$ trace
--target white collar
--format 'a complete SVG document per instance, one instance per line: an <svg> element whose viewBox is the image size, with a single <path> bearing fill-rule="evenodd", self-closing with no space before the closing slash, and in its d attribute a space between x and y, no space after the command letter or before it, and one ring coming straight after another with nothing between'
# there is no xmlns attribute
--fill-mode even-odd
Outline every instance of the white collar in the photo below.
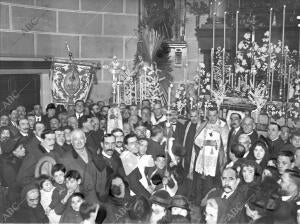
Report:
<svg viewBox="0 0 300 224"><path fill-rule="evenodd" d="M282 201L287 201L293 196L282 196Z"/></svg>
<svg viewBox="0 0 300 224"><path fill-rule="evenodd" d="M43 139L38 136L36 134L35 136L41 143L42 140Z"/></svg>
<svg viewBox="0 0 300 224"><path fill-rule="evenodd" d="M223 192L223 194L221 196L222 199L226 194L226 199L227 199L235 192L233 191L229 193Z"/></svg>
<svg viewBox="0 0 300 224"><path fill-rule="evenodd" d="M26 135L26 133L22 133L20 130L20 134L25 137L26 137L28 136L28 132Z"/></svg>
<svg viewBox="0 0 300 224"><path fill-rule="evenodd" d="M249 151L245 153L243 157L244 158L246 158L249 153Z"/></svg>
<svg viewBox="0 0 300 224"><path fill-rule="evenodd" d="M104 152L104 150L102 150L102 155L107 158L110 159L112 156L109 155Z"/></svg>

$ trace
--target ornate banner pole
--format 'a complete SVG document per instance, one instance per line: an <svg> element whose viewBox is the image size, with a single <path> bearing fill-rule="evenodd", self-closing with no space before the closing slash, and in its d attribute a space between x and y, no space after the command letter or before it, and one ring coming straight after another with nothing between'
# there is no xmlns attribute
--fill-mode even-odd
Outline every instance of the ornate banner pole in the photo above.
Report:
<svg viewBox="0 0 300 224"><path fill-rule="evenodd" d="M223 54L222 69L222 81L224 85L225 81L225 62L226 46L226 16L227 12L225 10L224 15L224 32L223 37L224 35L223 46Z"/></svg>
<svg viewBox="0 0 300 224"><path fill-rule="evenodd" d="M269 25L269 42L268 47L269 53L269 57L268 70L267 83L269 95L270 97L270 92L269 87L270 87L271 71L271 54L272 56L271 46L272 30L272 18L273 8L270 8L270 12Z"/></svg>

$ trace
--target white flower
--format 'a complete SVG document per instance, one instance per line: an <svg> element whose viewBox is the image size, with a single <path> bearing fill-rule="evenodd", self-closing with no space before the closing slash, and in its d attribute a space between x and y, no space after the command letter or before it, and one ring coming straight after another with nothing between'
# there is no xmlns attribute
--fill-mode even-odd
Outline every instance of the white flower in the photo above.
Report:
<svg viewBox="0 0 300 224"><path fill-rule="evenodd" d="M269 31L267 31L263 34L267 37L269 37L270 34Z"/></svg>
<svg viewBox="0 0 300 224"><path fill-rule="evenodd" d="M208 90L210 90L210 85L207 85L206 88Z"/></svg>
<svg viewBox="0 0 300 224"><path fill-rule="evenodd" d="M299 103L297 101L295 104L296 107L299 107Z"/></svg>
<svg viewBox="0 0 300 224"><path fill-rule="evenodd" d="M281 52L281 48L280 47L276 47L275 50L275 51L277 54Z"/></svg>
<svg viewBox="0 0 300 224"><path fill-rule="evenodd" d="M243 42L240 42L238 46L239 49L242 49L244 46Z"/></svg>
<svg viewBox="0 0 300 224"><path fill-rule="evenodd" d="M267 48L263 46L261 49L261 50L264 54L267 50Z"/></svg>
<svg viewBox="0 0 300 224"><path fill-rule="evenodd" d="M248 52L247 55L248 58L251 58L252 55L251 52Z"/></svg>
<svg viewBox="0 0 300 224"><path fill-rule="evenodd" d="M203 63L199 63L199 67L203 69L204 67L205 69L205 64Z"/></svg>
<svg viewBox="0 0 300 224"><path fill-rule="evenodd" d="M244 38L248 40L249 38L250 40L251 34L249 33L245 33L244 36Z"/></svg>
<svg viewBox="0 0 300 224"><path fill-rule="evenodd" d="M247 65L247 62L244 58L242 61L242 65L244 66Z"/></svg>

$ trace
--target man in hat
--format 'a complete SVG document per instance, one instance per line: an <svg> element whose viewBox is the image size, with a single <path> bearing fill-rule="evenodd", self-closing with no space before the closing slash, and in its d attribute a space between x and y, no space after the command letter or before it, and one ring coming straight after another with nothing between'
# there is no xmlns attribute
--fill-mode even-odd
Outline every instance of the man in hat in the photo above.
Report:
<svg viewBox="0 0 300 224"><path fill-rule="evenodd" d="M12 205L13 209L17 209L16 210L12 215L11 217L5 217L4 223L5 222L20 223L47 223L49 222L48 217L47 217L43 208L40 203L40 194L38 186L34 184L29 184L24 187L22 191L22 198L25 198L20 205Z"/></svg>
<svg viewBox="0 0 300 224"><path fill-rule="evenodd" d="M187 218L190 222L191 220L190 209L188 201L184 196L180 195L175 195L171 200L169 207L169 208L171 211L171 215L174 216L181 216Z"/></svg>
<svg viewBox="0 0 300 224"><path fill-rule="evenodd" d="M171 198L168 192L164 190L158 190L152 194L150 198L150 202L152 203L152 213L150 217L150 223L156 224L157 222L162 220L166 216L167 212L167 209L169 206Z"/></svg>
<svg viewBox="0 0 300 224"><path fill-rule="evenodd" d="M51 103L47 105L46 110L46 114L42 116L42 120L41 121L45 124L46 128L46 129L50 129L50 122L51 118L55 117L56 112L56 108L54 103Z"/></svg>

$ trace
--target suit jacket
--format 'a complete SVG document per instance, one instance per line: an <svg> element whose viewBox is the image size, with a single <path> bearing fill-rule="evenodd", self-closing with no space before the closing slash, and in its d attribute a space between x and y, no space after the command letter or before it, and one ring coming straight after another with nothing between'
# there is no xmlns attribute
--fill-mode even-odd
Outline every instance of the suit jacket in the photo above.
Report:
<svg viewBox="0 0 300 224"><path fill-rule="evenodd" d="M282 139L281 138L280 136L279 138L274 141L272 141L268 138L267 137L267 142L269 146L270 158L271 159L276 159L278 154L282 149L284 147L284 143Z"/></svg>
<svg viewBox="0 0 300 224"><path fill-rule="evenodd" d="M17 126L15 126L10 120L8 127L9 127L12 134L14 136L19 132L19 128L18 130Z"/></svg>
<svg viewBox="0 0 300 224"><path fill-rule="evenodd" d="M146 154L148 155L152 155L152 156L154 160L156 156L161 154L165 154L165 151L164 146L155 141L150 138L148 140L148 145Z"/></svg>
<svg viewBox="0 0 300 224"><path fill-rule="evenodd" d="M241 220L245 220L243 211L245 204L247 200L247 186L240 183L233 193L226 199L222 199L227 205L224 209L225 209L224 213L224 217L222 217L222 221L226 223L241 223ZM216 189L212 189L207 195L207 199L212 198L221 198L222 194L224 193L223 189L218 188Z"/></svg>
<svg viewBox="0 0 300 224"><path fill-rule="evenodd" d="M181 145L183 144L184 133L185 129L183 124L179 122L177 122L176 125L175 131L173 131L173 133L172 137L176 138L175 139L175 143L176 142Z"/></svg>
<svg viewBox="0 0 300 224"><path fill-rule="evenodd" d="M240 127L236 134L233 137L233 133L235 129L233 127L230 131L228 136L227 149L227 156L228 160L230 160L229 155L230 149L231 151L231 146L238 143L238 139L239 137L243 132L242 128Z"/></svg>
<svg viewBox="0 0 300 224"><path fill-rule="evenodd" d="M258 134L256 130L252 130L254 131L250 134L252 135L249 135L249 136L251 140L251 144L254 145L254 144L258 139L259 138Z"/></svg>

